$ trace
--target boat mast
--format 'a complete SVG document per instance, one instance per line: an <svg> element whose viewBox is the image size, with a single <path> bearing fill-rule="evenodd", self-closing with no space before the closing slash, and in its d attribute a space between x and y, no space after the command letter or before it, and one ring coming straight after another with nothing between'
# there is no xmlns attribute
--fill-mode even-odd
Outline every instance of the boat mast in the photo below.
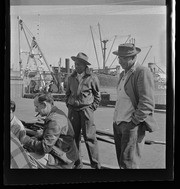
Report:
<svg viewBox="0 0 180 189"><path fill-rule="evenodd" d="M103 51L103 70L105 73L105 69L106 55L106 51L107 47L106 49L106 42L107 44L108 40L103 40L102 43L104 44Z"/></svg>
<svg viewBox="0 0 180 189"><path fill-rule="evenodd" d="M21 35L20 37L20 29L21 31L22 27L20 27L20 22L19 24L20 20L19 16L17 17L18 21L18 45L19 49L18 47L19 51L19 63L20 77L22 77L23 76L22 71L22 64L21 53L20 42L21 40L20 39Z"/></svg>
<svg viewBox="0 0 180 189"><path fill-rule="evenodd" d="M96 48L94 39L92 29L91 25L90 28L90 29L92 37L94 47L97 61L98 65L98 69L100 69L98 57Z"/></svg>
<svg viewBox="0 0 180 189"><path fill-rule="evenodd" d="M98 27L100 39L101 48L102 54L103 57L103 52L102 39L101 35L100 24L98 22Z"/></svg>

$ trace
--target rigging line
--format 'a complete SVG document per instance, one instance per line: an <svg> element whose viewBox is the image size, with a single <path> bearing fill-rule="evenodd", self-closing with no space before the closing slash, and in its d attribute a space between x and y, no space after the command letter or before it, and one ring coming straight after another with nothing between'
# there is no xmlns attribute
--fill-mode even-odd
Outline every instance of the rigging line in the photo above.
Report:
<svg viewBox="0 0 180 189"><path fill-rule="evenodd" d="M92 37L94 47L97 61L98 65L98 69L100 69L98 57L95 44L92 30L92 27L90 25L90 29Z"/></svg>
<svg viewBox="0 0 180 189"><path fill-rule="evenodd" d="M142 63L141 62L141 66L144 62L150 51L152 47L151 45Z"/></svg>
<svg viewBox="0 0 180 189"><path fill-rule="evenodd" d="M116 59L117 59L118 56L116 54L116 56L109 67L110 69L111 67Z"/></svg>
<svg viewBox="0 0 180 189"><path fill-rule="evenodd" d="M105 61L105 63L106 63L110 55L112 48L117 37L116 34L113 41L113 42L110 49L107 57Z"/></svg>
<svg viewBox="0 0 180 189"><path fill-rule="evenodd" d="M24 29L25 27L28 33L29 31L29 35L33 38L34 35L32 33L23 21L22 20L24 27Z"/></svg>
<svg viewBox="0 0 180 189"><path fill-rule="evenodd" d="M126 41L125 40L125 44L129 39L131 36L132 35L128 35L128 37Z"/></svg>
<svg viewBox="0 0 180 189"><path fill-rule="evenodd" d="M37 47L43 58L46 65L48 69L51 73L52 76L56 83L58 83L58 82L55 76L54 75L54 74L51 70L50 66L49 66L45 57L38 44L34 36L34 40L37 45Z"/></svg>
<svg viewBox="0 0 180 189"><path fill-rule="evenodd" d="M161 72L165 73L165 71L163 71L155 62L155 64Z"/></svg>
<svg viewBox="0 0 180 189"><path fill-rule="evenodd" d="M19 16L18 19L18 43L19 47L18 45L19 49L19 64L23 64L22 63L21 52L20 45L21 37L20 32L21 28L20 30L21 27L19 21ZM21 66L23 65L19 65ZM20 69L21 69L21 68L20 67Z"/></svg>
<svg viewBox="0 0 180 189"><path fill-rule="evenodd" d="M26 66L28 64L30 57L30 55L32 51L32 49L28 39L26 33L24 29L24 27L22 27L22 29L24 33L26 39L30 50L30 52L28 56L27 62Z"/></svg>
<svg viewBox="0 0 180 189"><path fill-rule="evenodd" d="M101 48L102 54L103 57L103 51L102 40L100 28L100 24L98 22L98 27L100 39Z"/></svg>

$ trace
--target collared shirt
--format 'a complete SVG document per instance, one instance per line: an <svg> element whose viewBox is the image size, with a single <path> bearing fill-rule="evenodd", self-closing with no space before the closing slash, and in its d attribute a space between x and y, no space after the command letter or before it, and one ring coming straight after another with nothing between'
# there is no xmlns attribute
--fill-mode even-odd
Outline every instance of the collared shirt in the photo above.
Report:
<svg viewBox="0 0 180 189"><path fill-rule="evenodd" d="M26 134L26 131L24 126L20 120L14 115L14 116L11 121L11 131L20 141L21 143L22 141L22 140Z"/></svg>
<svg viewBox="0 0 180 189"><path fill-rule="evenodd" d="M122 121L129 122L131 121L131 116L132 114L135 110L131 101L129 97L124 90L124 85L126 81L127 78L131 72L133 67L135 66L136 62L135 63L131 69L126 73L124 71L124 75L121 80L118 86L117 87L117 99L115 107L114 115L113 120L113 122L116 122L118 124L122 122Z"/></svg>
<svg viewBox="0 0 180 189"><path fill-rule="evenodd" d="M11 141L10 145L11 149L10 152L11 150L11 163L10 168L13 169L37 169L37 165L26 150L23 148L20 142L16 136L11 132Z"/></svg>
<svg viewBox="0 0 180 189"><path fill-rule="evenodd" d="M80 82L82 78L85 74L85 72L80 73L82 74L77 73L77 78L79 82Z"/></svg>

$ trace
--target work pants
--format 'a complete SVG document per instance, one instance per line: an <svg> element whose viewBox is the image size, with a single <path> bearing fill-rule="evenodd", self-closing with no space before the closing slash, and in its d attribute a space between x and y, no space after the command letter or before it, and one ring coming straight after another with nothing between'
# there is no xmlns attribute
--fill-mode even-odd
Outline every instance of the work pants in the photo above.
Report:
<svg viewBox="0 0 180 189"><path fill-rule="evenodd" d="M38 169L72 169L74 166L74 162L73 162L69 164L67 164L56 159L55 161L54 157L50 154L46 154L42 155L32 152L29 152L30 156L30 157L36 164Z"/></svg>
<svg viewBox="0 0 180 189"><path fill-rule="evenodd" d="M84 109L78 111L70 107L68 112L68 116L72 124L75 134L75 139L77 147L79 151L79 160L76 161L75 165L80 167L81 168L83 167L81 151L81 130L83 136L88 153L91 165L92 168L99 169L100 167L99 157L98 150L98 145L96 135L96 127L94 123L94 111L89 108L88 107Z"/></svg>
<svg viewBox="0 0 180 189"><path fill-rule="evenodd" d="M142 154L145 138L145 130L142 124L136 125L138 126L135 125L131 122L122 122L119 124L113 123L114 138L115 144L116 153L118 162L120 169L138 169L140 164L140 161Z"/></svg>

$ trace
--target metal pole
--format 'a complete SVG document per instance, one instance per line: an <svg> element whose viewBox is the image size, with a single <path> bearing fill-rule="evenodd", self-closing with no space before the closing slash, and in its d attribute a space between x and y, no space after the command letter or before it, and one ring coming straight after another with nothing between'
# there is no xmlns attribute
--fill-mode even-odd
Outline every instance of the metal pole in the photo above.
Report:
<svg viewBox="0 0 180 189"><path fill-rule="evenodd" d="M92 27L90 25L90 29L92 37L94 47L97 61L98 65L98 69L100 69L99 62L98 58L95 44L92 30Z"/></svg>
<svg viewBox="0 0 180 189"><path fill-rule="evenodd" d="M102 53L102 57L103 55L103 51L102 40L100 28L100 24L98 22L98 27L99 31L100 41Z"/></svg>
<svg viewBox="0 0 180 189"><path fill-rule="evenodd" d="M36 42L38 50L39 50L41 54L44 59L44 61L46 65L50 72L52 72L50 66L48 64L46 59L39 46L34 36L34 41Z"/></svg>
<svg viewBox="0 0 180 189"><path fill-rule="evenodd" d="M108 41L109 40L104 40L102 41L104 45L103 51L104 49L103 54L103 69L105 72L105 66L106 52L106 44Z"/></svg>
<svg viewBox="0 0 180 189"><path fill-rule="evenodd" d="M112 44L109 52L105 62L106 63L108 59L110 54L115 41L117 37L117 36L116 34Z"/></svg>
<svg viewBox="0 0 180 189"><path fill-rule="evenodd" d="M22 62L21 55L20 42L20 29L21 31L20 26L20 20L19 16L17 17L18 21L18 38L19 52L19 60L20 74L21 78L22 76Z"/></svg>

